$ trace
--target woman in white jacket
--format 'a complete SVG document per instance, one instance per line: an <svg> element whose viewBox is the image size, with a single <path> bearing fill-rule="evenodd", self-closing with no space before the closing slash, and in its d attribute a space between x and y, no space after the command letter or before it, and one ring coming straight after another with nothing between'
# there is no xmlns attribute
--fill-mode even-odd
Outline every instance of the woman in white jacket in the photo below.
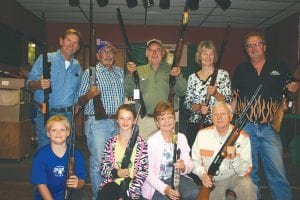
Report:
<svg viewBox="0 0 300 200"><path fill-rule="evenodd" d="M173 107L168 102L159 102L156 106L154 112L154 118L159 130L148 139L148 149L149 169L149 173L145 183L142 189L143 198L156 200L165 199L173 199L171 200L184 199L195 200L199 192L199 187L194 183L192 179L186 176L186 175L192 171L193 165L189 154L190 150L186 137L182 133L178 133L177 142L177 149L180 149L180 158L173 164L173 158L174 144L173 142L175 122L175 112ZM178 192L171 187L172 183L172 173L173 167L174 167L180 170L180 182Z"/></svg>

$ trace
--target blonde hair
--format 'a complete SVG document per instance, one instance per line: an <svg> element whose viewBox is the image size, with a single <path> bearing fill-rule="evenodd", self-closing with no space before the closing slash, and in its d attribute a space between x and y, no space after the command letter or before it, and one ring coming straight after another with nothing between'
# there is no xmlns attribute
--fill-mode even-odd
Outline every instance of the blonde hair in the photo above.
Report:
<svg viewBox="0 0 300 200"><path fill-rule="evenodd" d="M49 132L52 126L55 122L59 122L63 124L63 126L67 129L65 130L70 131L70 123L69 121L65 116L61 115L55 115L51 117L47 120L45 127L46 127L46 131Z"/></svg>
<svg viewBox="0 0 300 200"><path fill-rule="evenodd" d="M211 40L207 40L200 42L197 48L197 51L195 57L195 62L200 65L201 65L201 62L199 58L201 54L204 50L205 49L211 49L214 53L215 54L214 59L214 65L217 61L217 56L218 58L216 47L213 41Z"/></svg>

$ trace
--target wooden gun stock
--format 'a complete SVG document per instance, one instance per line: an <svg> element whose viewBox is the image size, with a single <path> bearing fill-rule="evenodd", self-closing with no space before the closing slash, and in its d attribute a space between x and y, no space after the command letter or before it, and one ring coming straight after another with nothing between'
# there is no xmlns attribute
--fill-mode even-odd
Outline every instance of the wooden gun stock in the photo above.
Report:
<svg viewBox="0 0 300 200"><path fill-rule="evenodd" d="M71 177L70 176L74 175L75 164L75 160L74 156L73 156L69 158L68 163L67 179ZM67 187L65 191L64 200L71 200L71 191L72 189Z"/></svg>
<svg viewBox="0 0 300 200"><path fill-rule="evenodd" d="M201 190L197 198L197 200L209 200L210 193L212 190L213 189L205 186L203 186L202 185ZM212 178L211 175L210 177Z"/></svg>
<svg viewBox="0 0 300 200"><path fill-rule="evenodd" d="M91 0L90 2L90 39L89 37L90 41L90 54L89 58L90 66L94 66L92 67L90 67L90 86L97 86L96 83L96 60L95 62L96 49L95 40L96 42L95 35L93 24L93 4ZM98 93L100 94L93 98L93 102L95 118L97 120L107 119L107 115L104 107L102 102L100 93Z"/></svg>
<svg viewBox="0 0 300 200"><path fill-rule="evenodd" d="M70 129L71 133L69 137L70 143L67 150L68 151L68 155L67 170L66 180L70 178L70 176L74 175L75 173L75 134L75 115L75 109L73 106L72 112L72 116ZM64 195L64 200L71 200L72 198L72 188L70 188L66 187Z"/></svg>
<svg viewBox="0 0 300 200"><path fill-rule="evenodd" d="M271 127L278 133L280 132L281 127L285 112L288 110L287 101L286 97L283 97L281 103L276 112L274 118L271 123Z"/></svg>

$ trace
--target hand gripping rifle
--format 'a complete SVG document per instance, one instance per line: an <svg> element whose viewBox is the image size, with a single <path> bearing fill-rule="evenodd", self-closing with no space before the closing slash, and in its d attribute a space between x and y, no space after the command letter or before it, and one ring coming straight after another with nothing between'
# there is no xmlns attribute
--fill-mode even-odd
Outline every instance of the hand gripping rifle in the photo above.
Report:
<svg viewBox="0 0 300 200"><path fill-rule="evenodd" d="M221 62L224 52L229 36L230 32L230 26L228 25L225 32L224 36L219 52L219 57L215 66L215 68L212 75L211 76L211 80L209 86L214 86L216 83L217 76L218 74L218 70L220 67ZM201 117L200 126L199 126L201 130L203 128L205 115L202 114ZM207 105L208 105L209 101L210 101L211 95L207 94L206 97L204 104Z"/></svg>
<svg viewBox="0 0 300 200"><path fill-rule="evenodd" d="M139 129L137 123L140 113L141 109L141 105L140 105L138 110L137 115L135 119L135 122L133 126L131 139L130 139L125 151L124 156L122 160L121 167L121 169L125 169L128 168L131 163L131 156L133 152L134 147L136 143L139 132ZM130 177L126 177L121 183L120 188L121 186L120 192L121 198L122 196L124 200L127 199L128 199L126 192L128 190L131 179Z"/></svg>
<svg viewBox="0 0 300 200"><path fill-rule="evenodd" d="M70 176L74 175L75 167L75 130L74 125L75 121L74 117L75 113L74 108L75 110L75 106L73 106L72 110L72 114L71 127L70 125L71 131L70 129L71 135L70 133L69 139L70 143L68 147L68 157L67 168L67 172L66 181ZM71 200L72 198L72 190L74 189L66 187L64 195L64 200Z"/></svg>
<svg viewBox="0 0 300 200"><path fill-rule="evenodd" d="M244 110L239 116L239 117L236 122L234 127L229 136L226 140L224 144L219 151L212 162L208 170L208 174L211 178L216 175L217 175L220 166L223 160L223 159L227 157L227 147L229 146L233 146L238 138L243 127L246 121L246 115L247 113L262 87L261 83L252 96ZM213 188L205 187L204 184L197 198L197 200L208 200L209 198L210 193Z"/></svg>
<svg viewBox="0 0 300 200"><path fill-rule="evenodd" d="M117 16L119 24L121 31L122 36L125 44L126 52L128 60L129 61L136 63L133 57L133 55L132 50L130 45L125 27L121 13L120 9L118 7L117 9ZM140 81L139 76L137 70L133 72L133 77L136 89L135 88L137 96L136 98L135 96L135 102L142 107L140 113L142 119L146 114L146 109L142 95L140 88Z"/></svg>
<svg viewBox="0 0 300 200"><path fill-rule="evenodd" d="M96 75L96 63L95 59L96 49L95 50L96 46L94 43L95 41L95 36L93 24L93 5L92 0L90 2L90 51L90 55L89 59L90 65L91 66L89 70L90 70L90 86L97 86ZM107 119L107 115L101 99L101 90L100 93L96 96L93 98L93 102L95 118L97 120Z"/></svg>
<svg viewBox="0 0 300 200"><path fill-rule="evenodd" d="M186 29L188 22L189 15L188 10L188 0L187 0L185 4L184 10L182 16L181 24L180 25L177 39L174 56L173 62L171 68L172 69L178 66L182 54L183 46L183 34ZM176 81L176 77L170 75L169 82L169 90L168 101L172 104L170 105L174 105L175 88L174 88Z"/></svg>
<svg viewBox="0 0 300 200"><path fill-rule="evenodd" d="M44 30L44 34L43 51L43 55L42 53L43 59L43 79L51 79L51 63L52 62L48 61L47 50L47 25L44 11L43 13ZM41 110L44 115L44 124L46 124L46 123L49 118L49 95L51 92L51 86L48 88L43 90L44 94L44 100L42 104Z"/></svg>

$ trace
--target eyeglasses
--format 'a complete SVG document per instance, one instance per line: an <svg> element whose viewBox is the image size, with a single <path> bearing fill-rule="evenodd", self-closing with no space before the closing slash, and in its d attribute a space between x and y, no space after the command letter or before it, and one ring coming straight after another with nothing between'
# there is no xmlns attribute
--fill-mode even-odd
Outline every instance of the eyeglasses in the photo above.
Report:
<svg viewBox="0 0 300 200"><path fill-rule="evenodd" d="M162 49L158 48L160 49L152 49L148 48L148 51L151 53L155 53L153 52L160 53L162 52Z"/></svg>
<svg viewBox="0 0 300 200"><path fill-rule="evenodd" d="M229 113L214 113L211 115L215 118L219 117L223 118L229 115L227 114Z"/></svg>
<svg viewBox="0 0 300 200"><path fill-rule="evenodd" d="M252 48L256 48L261 46L266 42L261 41L259 42L258 42L250 44L245 44L245 48L249 49Z"/></svg>
<svg viewBox="0 0 300 200"><path fill-rule="evenodd" d="M103 50L99 53L103 54L107 54L112 55L114 54L114 51L108 50Z"/></svg>

